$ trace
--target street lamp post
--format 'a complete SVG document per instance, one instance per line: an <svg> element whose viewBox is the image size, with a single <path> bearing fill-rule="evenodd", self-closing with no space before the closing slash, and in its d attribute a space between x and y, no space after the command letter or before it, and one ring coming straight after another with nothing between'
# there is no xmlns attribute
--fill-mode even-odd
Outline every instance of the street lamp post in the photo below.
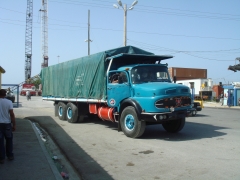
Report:
<svg viewBox="0 0 240 180"><path fill-rule="evenodd" d="M57 58L58 56L58 64L59 62L59 58L60 56L58 54Z"/></svg>
<svg viewBox="0 0 240 180"><path fill-rule="evenodd" d="M121 1L122 0L116 0L118 1L118 5L114 4L112 5L116 8L119 9L119 7L123 7L122 8L124 11L124 39L123 37L124 41L124 46L128 45L127 44L127 12L128 10L132 10L133 8L138 2L139 1L135 0L132 4L130 8L129 7L128 9L126 4L123 5Z"/></svg>

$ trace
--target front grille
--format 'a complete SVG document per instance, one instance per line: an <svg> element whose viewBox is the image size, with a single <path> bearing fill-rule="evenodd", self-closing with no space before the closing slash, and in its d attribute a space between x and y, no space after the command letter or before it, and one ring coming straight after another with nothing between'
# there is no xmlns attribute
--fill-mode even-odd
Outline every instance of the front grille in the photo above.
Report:
<svg viewBox="0 0 240 180"><path fill-rule="evenodd" d="M175 96L177 97L167 98L156 101L155 106L158 108L168 108L172 107L174 108L179 107L190 106L191 104L191 98L186 96Z"/></svg>

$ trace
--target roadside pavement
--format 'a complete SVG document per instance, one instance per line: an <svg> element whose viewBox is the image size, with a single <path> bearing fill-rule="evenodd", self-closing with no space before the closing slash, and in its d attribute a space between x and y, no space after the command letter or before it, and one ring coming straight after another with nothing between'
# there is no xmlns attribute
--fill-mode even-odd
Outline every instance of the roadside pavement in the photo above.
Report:
<svg viewBox="0 0 240 180"><path fill-rule="evenodd" d="M52 108L52 103L38 103L41 102L41 97L33 97L31 101L27 101L25 96L19 96L19 107L16 106L17 103L14 103L14 111L16 119L16 131L13 132L13 145L14 161L9 161L6 157L4 164L0 164L0 180L55 180L69 179L75 180L79 180L81 179L77 173L74 170L57 145L53 141L49 135L35 122L30 121L27 117L29 115L29 111L33 113L31 114L38 115L42 113L37 111L44 108Z"/></svg>
<svg viewBox="0 0 240 180"><path fill-rule="evenodd" d="M4 164L0 164L0 180L25 180L29 179L40 180L56 180L63 179L56 167L53 161L49 155L41 139L33 125L30 120L16 118L16 130L13 134L13 139L14 155L15 159L13 161L9 161L6 157Z"/></svg>
<svg viewBox="0 0 240 180"><path fill-rule="evenodd" d="M240 106L230 106L230 107L226 105L223 105L222 107L221 103L217 102L213 102L203 101L203 106L205 107L220 108L226 108L235 109L239 109L240 111Z"/></svg>

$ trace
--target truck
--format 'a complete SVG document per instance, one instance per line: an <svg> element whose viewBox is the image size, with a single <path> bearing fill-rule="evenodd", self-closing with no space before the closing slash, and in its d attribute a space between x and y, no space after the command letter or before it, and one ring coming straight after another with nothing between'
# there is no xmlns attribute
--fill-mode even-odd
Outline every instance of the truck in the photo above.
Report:
<svg viewBox="0 0 240 180"><path fill-rule="evenodd" d="M29 91L31 96L40 95L41 95L41 91L38 91L35 86L34 84L28 83L24 83L23 85L22 83L22 88L20 92L21 97L22 96L26 96L26 92Z"/></svg>
<svg viewBox="0 0 240 180"><path fill-rule="evenodd" d="M162 124L163 128L168 132L175 133L179 132L185 126L185 119L192 108L192 104L191 95L189 87L182 85L173 83L169 75L167 63L161 63L162 61L174 57L167 55L157 55L139 48L132 46L124 46L87 56L75 59L47 67L42 69L40 75L42 82L42 99L48 101L54 101L55 115L61 120L66 120L70 123L81 123L94 116L105 121L109 121L117 123L118 127L118 131L122 131L127 137L134 138L141 137L144 132L147 125Z"/></svg>

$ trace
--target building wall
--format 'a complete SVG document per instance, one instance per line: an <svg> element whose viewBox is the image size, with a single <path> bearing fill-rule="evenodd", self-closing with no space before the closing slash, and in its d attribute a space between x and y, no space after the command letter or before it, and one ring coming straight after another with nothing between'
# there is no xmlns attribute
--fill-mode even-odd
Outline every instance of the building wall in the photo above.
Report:
<svg viewBox="0 0 240 180"><path fill-rule="evenodd" d="M216 94L216 97L220 97L221 92L225 91L224 90L221 86L217 85L213 85L213 90Z"/></svg>
<svg viewBox="0 0 240 180"><path fill-rule="evenodd" d="M179 84L185 85L189 87L191 90L191 84L189 83L194 83L194 90L195 90L194 94L197 96L201 95L200 94L200 91L212 91L213 86L213 82L212 79L191 79L189 80L177 80L176 83Z"/></svg>
<svg viewBox="0 0 240 180"><path fill-rule="evenodd" d="M169 67L169 70L168 68L171 77L173 80L174 74L175 72L176 74L176 79L179 80L197 79L207 79L207 69L188 68L171 67Z"/></svg>
<svg viewBox="0 0 240 180"><path fill-rule="evenodd" d="M2 74L6 72L5 71L0 65L0 88L1 90L2 78Z"/></svg>
<svg viewBox="0 0 240 180"><path fill-rule="evenodd" d="M0 88L1 90L2 78L2 73L0 71Z"/></svg>
<svg viewBox="0 0 240 180"><path fill-rule="evenodd" d="M238 89L236 89L236 106L240 106L240 88Z"/></svg>

